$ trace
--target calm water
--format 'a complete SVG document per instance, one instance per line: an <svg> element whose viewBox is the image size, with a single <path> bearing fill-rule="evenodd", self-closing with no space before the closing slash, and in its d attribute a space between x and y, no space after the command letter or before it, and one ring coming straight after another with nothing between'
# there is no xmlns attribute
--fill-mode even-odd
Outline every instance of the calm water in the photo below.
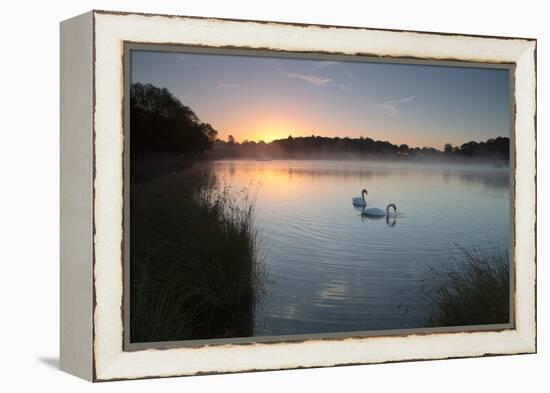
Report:
<svg viewBox="0 0 550 393"><path fill-rule="evenodd" d="M428 309L418 290L420 280L426 277L430 267L446 262L452 254L459 255L456 244L491 249L507 247L509 240L509 191L508 168L474 167L470 166L319 161L244 161L218 161L212 164L218 178L238 190L244 187L257 192L256 222L262 237L267 275L265 290L255 312L255 335L274 335L335 332L420 327L426 326ZM351 204L352 197L359 196L362 187L369 191L368 206L384 208L390 201L397 205L399 217L389 222L361 217L360 211Z"/></svg>

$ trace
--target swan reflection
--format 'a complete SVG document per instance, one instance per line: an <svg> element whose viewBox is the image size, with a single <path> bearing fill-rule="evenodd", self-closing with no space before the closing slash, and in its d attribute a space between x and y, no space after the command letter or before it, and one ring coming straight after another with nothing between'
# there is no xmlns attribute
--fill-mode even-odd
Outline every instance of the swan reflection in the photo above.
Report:
<svg viewBox="0 0 550 393"><path fill-rule="evenodd" d="M384 220L385 221L387 226L390 227L395 227L397 223L398 214L391 214L389 215L382 216L378 216L360 215L362 223L363 222L368 221L380 221Z"/></svg>

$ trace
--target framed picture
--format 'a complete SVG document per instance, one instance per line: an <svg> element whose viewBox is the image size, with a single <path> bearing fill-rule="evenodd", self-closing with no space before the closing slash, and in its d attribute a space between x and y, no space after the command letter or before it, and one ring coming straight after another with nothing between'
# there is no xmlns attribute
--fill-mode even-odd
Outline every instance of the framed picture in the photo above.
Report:
<svg viewBox="0 0 550 393"><path fill-rule="evenodd" d="M536 352L536 40L390 30L93 11L61 23L61 369L89 380L97 381L527 353Z"/></svg>

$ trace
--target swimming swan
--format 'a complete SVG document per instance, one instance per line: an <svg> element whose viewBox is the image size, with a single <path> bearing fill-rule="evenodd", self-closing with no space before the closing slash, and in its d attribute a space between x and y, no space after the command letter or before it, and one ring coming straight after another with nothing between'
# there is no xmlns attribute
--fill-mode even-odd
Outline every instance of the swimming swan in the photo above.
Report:
<svg viewBox="0 0 550 393"><path fill-rule="evenodd" d="M363 209L361 213L362 216L383 217L391 215L390 211L390 207L394 209L394 214L398 213L397 212L397 209L395 204L391 203L389 204L388 204L385 211L379 208L373 207L375 208L366 208L366 205Z"/></svg>
<svg viewBox="0 0 550 393"><path fill-rule="evenodd" d="M368 195L368 193L366 189L363 189L361 192L361 197L354 197L352 200L352 202L353 206L360 207L366 207L366 200L365 195Z"/></svg>

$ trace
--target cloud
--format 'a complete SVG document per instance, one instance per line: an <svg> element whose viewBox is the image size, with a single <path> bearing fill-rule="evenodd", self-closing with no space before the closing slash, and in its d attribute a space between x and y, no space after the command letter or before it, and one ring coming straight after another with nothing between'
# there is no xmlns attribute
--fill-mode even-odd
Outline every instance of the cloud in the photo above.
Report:
<svg viewBox="0 0 550 393"><path fill-rule="evenodd" d="M320 87L324 87L333 86L345 91L349 91L349 87L343 84L333 82L331 78L321 76L309 73L292 73L288 72L278 69L278 72L287 77L293 79L298 79L303 81L314 86Z"/></svg>
<svg viewBox="0 0 550 393"><path fill-rule="evenodd" d="M387 101L383 102L377 105L387 114L385 115L387 115L391 117L396 116L399 112L398 106L406 104L409 103L415 99L415 96L407 96L409 97L404 97L399 99Z"/></svg>
<svg viewBox="0 0 550 393"><path fill-rule="evenodd" d="M223 83L219 83L218 86L220 88L239 88L240 86L240 84L235 83L231 83L221 82Z"/></svg>
<svg viewBox="0 0 550 393"><path fill-rule="evenodd" d="M379 106L388 116L392 117L398 114L399 112L396 106L389 104L380 103Z"/></svg>
<svg viewBox="0 0 550 393"><path fill-rule="evenodd" d="M176 54L176 58L180 61L188 66L190 66L195 68L199 67L198 66L194 61L193 55L183 54Z"/></svg>
<svg viewBox="0 0 550 393"><path fill-rule="evenodd" d="M415 96L409 96L400 99L389 101L384 102L384 104L395 105L404 104L410 102L415 99Z"/></svg>
<svg viewBox="0 0 550 393"><path fill-rule="evenodd" d="M318 76L313 74L291 73L283 71L279 69L278 71L289 78L301 80L313 85L318 86L325 86L332 82L330 78Z"/></svg>
<svg viewBox="0 0 550 393"><path fill-rule="evenodd" d="M182 54L176 54L176 58L177 58L182 61L185 62L186 62L191 60L188 55Z"/></svg>
<svg viewBox="0 0 550 393"><path fill-rule="evenodd" d="M317 61L319 62L315 62L312 68L315 70L318 70L323 69L329 67L335 67L343 73L348 80L352 80L353 79L351 74L347 67L341 62L339 61Z"/></svg>
<svg viewBox="0 0 550 393"><path fill-rule="evenodd" d="M317 61L319 62L315 62L313 66L314 69L320 69L332 66L339 64L339 62L335 61Z"/></svg>
<svg viewBox="0 0 550 393"><path fill-rule="evenodd" d="M351 89L346 85L338 83L333 83L332 85L341 89L341 90L348 91Z"/></svg>

